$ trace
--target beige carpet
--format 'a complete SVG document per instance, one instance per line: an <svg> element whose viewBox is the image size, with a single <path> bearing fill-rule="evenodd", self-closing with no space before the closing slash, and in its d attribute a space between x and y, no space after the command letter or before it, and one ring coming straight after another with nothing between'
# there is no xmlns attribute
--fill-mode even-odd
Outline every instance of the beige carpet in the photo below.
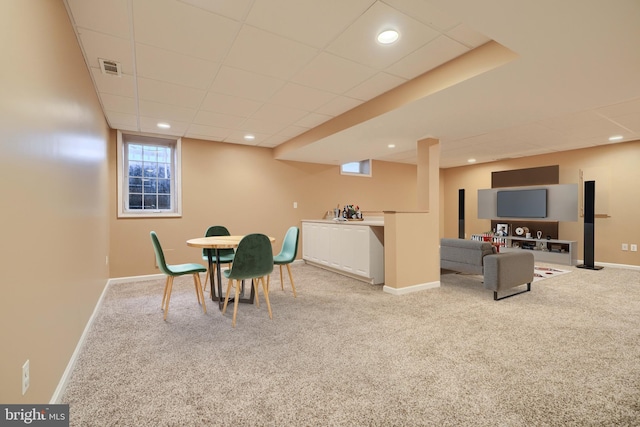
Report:
<svg viewBox="0 0 640 427"><path fill-rule="evenodd" d="M236 329L231 329L231 311L223 316L210 299L206 316L197 304L192 283L187 279L176 280L167 322L163 321L160 309L163 281L112 285L91 329L62 401L70 404L71 426L566 426L640 426L640 271L607 268L598 272L571 268L571 273L534 283L531 292L498 302L474 277L455 274L442 275L442 287L404 296L393 296L382 292L381 286L372 286L303 264L292 266L299 296L294 300L289 287L281 292L277 274L273 274L271 297L274 319L269 321L265 306L240 305Z"/></svg>

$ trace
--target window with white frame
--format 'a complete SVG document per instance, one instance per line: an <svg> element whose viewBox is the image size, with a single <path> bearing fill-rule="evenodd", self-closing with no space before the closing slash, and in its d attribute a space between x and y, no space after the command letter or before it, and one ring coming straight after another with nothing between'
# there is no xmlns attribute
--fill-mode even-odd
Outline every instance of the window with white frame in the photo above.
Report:
<svg viewBox="0 0 640 427"><path fill-rule="evenodd" d="M118 132L118 217L146 217L181 216L180 171L180 156L181 140L177 138L160 137L128 133Z"/></svg>
<svg viewBox="0 0 640 427"><path fill-rule="evenodd" d="M370 177L372 176L371 169L371 160L370 159L357 162L353 162L342 164L340 170L342 175L353 175Z"/></svg>

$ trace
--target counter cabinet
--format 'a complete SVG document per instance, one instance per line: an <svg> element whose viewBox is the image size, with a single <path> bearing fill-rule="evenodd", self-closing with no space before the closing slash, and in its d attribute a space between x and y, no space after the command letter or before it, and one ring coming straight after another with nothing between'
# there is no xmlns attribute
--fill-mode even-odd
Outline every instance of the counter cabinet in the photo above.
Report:
<svg viewBox="0 0 640 427"><path fill-rule="evenodd" d="M384 230L382 226L354 225L348 223L308 222L302 221L302 256L305 262L341 273L372 284L384 283Z"/></svg>

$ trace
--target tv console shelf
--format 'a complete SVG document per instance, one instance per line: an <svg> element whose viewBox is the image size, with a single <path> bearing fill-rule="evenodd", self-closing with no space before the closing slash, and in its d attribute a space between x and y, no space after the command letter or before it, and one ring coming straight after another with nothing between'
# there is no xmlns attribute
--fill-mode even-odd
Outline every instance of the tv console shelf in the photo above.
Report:
<svg viewBox="0 0 640 427"><path fill-rule="evenodd" d="M553 239L545 239L529 238L509 235L501 237L499 236L492 237L493 244L499 246L499 252L507 252L525 250L530 250L534 254L534 258L538 261L558 264L573 265L577 265L577 241L573 241ZM471 236L473 240L484 240L485 235L475 234Z"/></svg>

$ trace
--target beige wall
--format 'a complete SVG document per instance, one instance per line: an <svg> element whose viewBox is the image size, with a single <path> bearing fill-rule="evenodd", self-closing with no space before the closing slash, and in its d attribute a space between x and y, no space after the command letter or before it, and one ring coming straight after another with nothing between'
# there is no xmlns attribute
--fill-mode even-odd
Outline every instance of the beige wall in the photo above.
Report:
<svg viewBox="0 0 640 427"><path fill-rule="evenodd" d="M0 259L2 264L0 310L0 403L49 403L107 280L105 260L108 246L106 142L108 130L66 11L61 1L3 0L0 4L0 51L3 55L0 85L0 193L3 197ZM21 395L21 367L28 358L30 362L31 385L25 396Z"/></svg>
<svg viewBox="0 0 640 427"><path fill-rule="evenodd" d="M621 251L621 243L640 244L640 227L638 219L640 212L640 167L640 141L633 141L584 149L455 168L445 169L441 173L444 182L441 196L443 216L443 229L445 237L457 237L457 215L458 189L465 188L465 213L467 238L470 234L486 231L490 228L490 220L477 220L477 190L491 188L491 172L541 166L560 165L560 184L580 183L579 173L583 171L585 180L596 180L596 214L608 214L610 218L595 218L595 262L640 266L640 252ZM579 249L578 258L583 259L583 219L580 215L578 222L559 222L559 239L577 240Z"/></svg>
<svg viewBox="0 0 640 427"><path fill-rule="evenodd" d="M151 229L157 232L170 263L200 262L201 251L186 246L186 239L203 235L209 225L225 225L233 235L260 232L276 237L274 252L279 251L283 236L290 225L300 226L301 219L322 218L325 213L338 205L356 204L366 211L401 210L414 210L416 206L416 166L385 162L372 162L373 178L340 175L338 166L274 160L272 149L183 138L182 145L183 218L133 219L118 219L116 212L116 152L115 132L111 139L109 158L111 191L110 189L110 277L126 277L158 273L149 236ZM297 209L292 208L295 201L298 205Z"/></svg>

